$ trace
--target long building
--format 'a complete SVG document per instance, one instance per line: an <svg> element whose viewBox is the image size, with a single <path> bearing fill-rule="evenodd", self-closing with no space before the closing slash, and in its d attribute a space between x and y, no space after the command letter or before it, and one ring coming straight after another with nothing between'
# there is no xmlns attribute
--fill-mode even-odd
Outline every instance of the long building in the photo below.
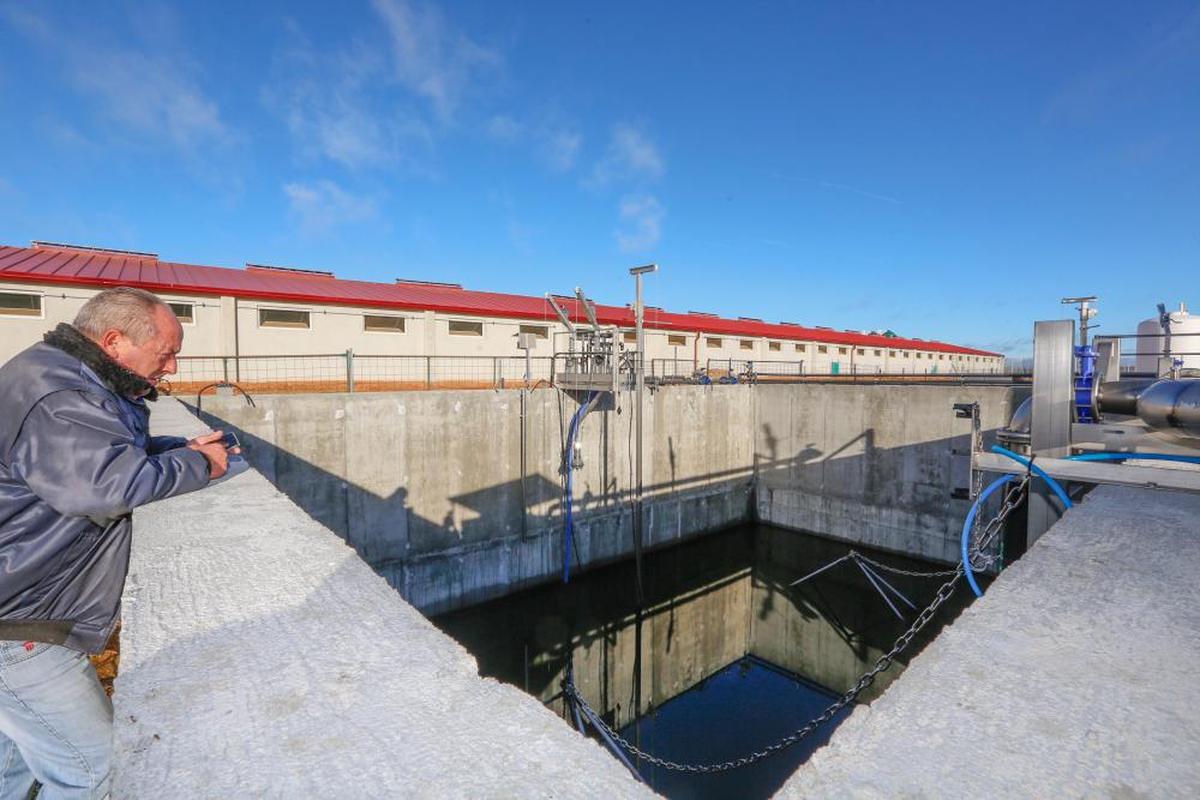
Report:
<svg viewBox="0 0 1200 800"><path fill-rule="evenodd" d="M83 303L102 288L125 285L150 289L171 304L185 328L184 357L250 357L329 354L351 351L357 356L524 356L517 346L519 332L534 335L534 356L547 357L564 348L565 329L544 297L468 290L459 285L411 279L385 283L340 279L332 273L247 263L242 269L162 261L156 254L34 241L30 247L0 246L0 364L36 340L53 324L72 320ZM1004 360L1001 354L935 341L865 333L743 317L732 319L695 311L679 313L648 306L646 313L646 357L677 372L723 362L787 365L789 371L808 373L1000 373ZM634 316L630 306L596 306L598 322L623 329L622 339L632 347ZM573 320L585 320L583 309L573 296L558 301Z"/></svg>

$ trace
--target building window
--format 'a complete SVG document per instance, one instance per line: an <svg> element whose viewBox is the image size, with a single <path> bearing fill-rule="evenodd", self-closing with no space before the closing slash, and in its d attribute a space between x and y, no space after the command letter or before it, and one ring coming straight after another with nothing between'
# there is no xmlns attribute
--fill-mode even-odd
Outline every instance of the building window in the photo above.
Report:
<svg viewBox="0 0 1200 800"><path fill-rule="evenodd" d="M896 351L888 351L888 356L893 358L896 357Z"/></svg>
<svg viewBox="0 0 1200 800"><path fill-rule="evenodd" d="M0 315L11 316L41 317L43 312L42 307L42 296L38 294L17 292L0 292Z"/></svg>
<svg viewBox="0 0 1200 800"><path fill-rule="evenodd" d="M874 349L873 354L877 357L881 356L881 350L879 349Z"/></svg>
<svg viewBox="0 0 1200 800"><path fill-rule="evenodd" d="M847 353L847 348L845 347L839 347L838 349L838 353L842 355L846 355Z"/></svg>
<svg viewBox="0 0 1200 800"><path fill-rule="evenodd" d="M718 349L722 347L722 339L717 337L706 337L706 343L707 347L714 348L718 348Z"/></svg>
<svg viewBox="0 0 1200 800"><path fill-rule="evenodd" d="M939 354L938 356L938 360L944 360L945 357L944 354Z"/></svg>
<svg viewBox="0 0 1200 800"><path fill-rule="evenodd" d="M806 352L806 344L794 344L794 348L796 352Z"/></svg>
<svg viewBox="0 0 1200 800"><path fill-rule="evenodd" d="M627 331L623 333L623 338L626 343L636 343L637 338L636 331Z"/></svg>
<svg viewBox="0 0 1200 800"><path fill-rule="evenodd" d="M399 333L405 333L405 318L400 316L365 314L363 318L363 330L370 332Z"/></svg>
<svg viewBox="0 0 1200 800"><path fill-rule="evenodd" d="M451 335L464 336L483 336L483 323L475 321L455 320L449 320L449 332Z"/></svg>
<svg viewBox="0 0 1200 800"><path fill-rule="evenodd" d="M686 346L686 336L682 335L668 335L668 346Z"/></svg>
<svg viewBox="0 0 1200 800"><path fill-rule="evenodd" d="M856 350L856 354L860 356L864 356L865 352L863 348L857 348Z"/></svg>
<svg viewBox="0 0 1200 800"><path fill-rule="evenodd" d="M194 324L194 305L190 303L169 302L167 304L175 315L181 324Z"/></svg>
<svg viewBox="0 0 1200 800"><path fill-rule="evenodd" d="M772 341L768 343L768 349L771 351L781 351L781 343Z"/></svg>
<svg viewBox="0 0 1200 800"><path fill-rule="evenodd" d="M823 354L824 354L828 352L828 347L825 345L818 345L818 353Z"/></svg>
<svg viewBox="0 0 1200 800"><path fill-rule="evenodd" d="M740 349L747 350L752 350L754 344L752 340L747 339L743 339L739 341Z"/></svg>
<svg viewBox="0 0 1200 800"><path fill-rule="evenodd" d="M296 310L259 308L258 312L259 327L280 328L305 329L310 328L310 312Z"/></svg>
<svg viewBox="0 0 1200 800"><path fill-rule="evenodd" d="M903 351L902 355L904 358L908 358L910 354L909 351Z"/></svg>
<svg viewBox="0 0 1200 800"><path fill-rule="evenodd" d="M549 335L548 326L523 324L519 326L519 333L524 334L530 334L539 339L547 339Z"/></svg>

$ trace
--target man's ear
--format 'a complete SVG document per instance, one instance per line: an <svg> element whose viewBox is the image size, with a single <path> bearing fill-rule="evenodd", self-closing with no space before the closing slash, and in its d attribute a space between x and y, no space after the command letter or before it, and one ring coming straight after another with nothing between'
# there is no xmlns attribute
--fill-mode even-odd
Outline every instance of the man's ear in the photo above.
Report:
<svg viewBox="0 0 1200 800"><path fill-rule="evenodd" d="M115 357L119 351L119 341L123 335L118 329L110 329L103 334L98 343L103 350L111 357Z"/></svg>

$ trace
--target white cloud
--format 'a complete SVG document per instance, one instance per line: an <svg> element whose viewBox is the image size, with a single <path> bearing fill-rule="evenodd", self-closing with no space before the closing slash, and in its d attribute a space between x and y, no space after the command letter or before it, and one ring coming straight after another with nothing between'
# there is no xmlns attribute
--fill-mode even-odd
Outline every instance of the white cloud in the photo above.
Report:
<svg viewBox="0 0 1200 800"><path fill-rule="evenodd" d="M492 117L486 125L486 132L492 139L509 144L527 143L547 166L557 172L568 172L575 164L583 139L574 125L553 116L533 124L526 124L507 114L499 114Z"/></svg>
<svg viewBox="0 0 1200 800"><path fill-rule="evenodd" d="M188 153L203 146L228 144L234 138L220 111L218 103L201 88L196 66L172 37L152 35L170 26L169 13L139 41L115 43L104 32L48 20L27 9L12 6L4 10L6 19L29 38L63 57L65 76L70 85L108 117L128 131L150 140L166 139L170 144ZM139 26L130 26L122 33L137 32Z"/></svg>
<svg viewBox="0 0 1200 800"><path fill-rule="evenodd" d="M298 219L302 232L310 235L323 233L341 224L365 221L377 216L377 207L372 199L352 195L332 181L323 179L308 183L290 183L283 185L283 191L288 199L291 212Z"/></svg>
<svg viewBox="0 0 1200 800"><path fill-rule="evenodd" d="M599 187L617 181L642 180L656 180L665 172L665 162L654 142L638 128L628 123L619 123L613 127L608 147L602 160L595 165L591 177L591 183Z"/></svg>
<svg viewBox="0 0 1200 800"><path fill-rule="evenodd" d="M324 158L350 169L420 165L432 144L432 134L417 112L396 97L387 70L386 58L366 45L331 53L317 50L295 25L289 25L290 45L276 54L269 82L262 95L267 106L282 117L301 155L307 158Z"/></svg>
<svg viewBox="0 0 1200 800"><path fill-rule="evenodd" d="M665 209L655 196L644 194L623 196L619 206L619 216L623 226L614 233L618 245L622 252L638 252L645 251L657 245L661 237L662 221L665 215Z"/></svg>
<svg viewBox="0 0 1200 800"><path fill-rule="evenodd" d="M524 127L510 115L500 114L492 117L487 124L487 132L489 136L500 141L511 142L520 138L524 132Z"/></svg>
<svg viewBox="0 0 1200 800"><path fill-rule="evenodd" d="M440 12L435 8L403 0L373 0L372 5L385 23L390 40L394 75L401 85L428 100L441 121L450 121L464 96L482 75L498 67L503 62L499 54L450 29Z"/></svg>

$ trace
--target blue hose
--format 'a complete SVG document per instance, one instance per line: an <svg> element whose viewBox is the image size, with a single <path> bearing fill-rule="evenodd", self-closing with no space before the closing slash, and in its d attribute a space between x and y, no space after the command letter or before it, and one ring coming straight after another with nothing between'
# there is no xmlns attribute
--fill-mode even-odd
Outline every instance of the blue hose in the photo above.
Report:
<svg viewBox="0 0 1200 800"><path fill-rule="evenodd" d="M973 504L964 523L961 539L961 551L965 575L972 590L977 597L982 597L983 594L975 579L969 556L969 537L975 519L983 503L999 488L1014 479L1015 476L1007 475L996 480L983 491ZM1083 461L1122 461L1134 459L1158 460L1200 464L1200 456L1148 453L1088 453L1069 456L1066 460ZM1031 461L999 445L993 445L992 451L1018 461L1044 480L1063 502L1066 508L1071 508L1072 504L1067 494L1057 482Z"/></svg>
<svg viewBox="0 0 1200 800"><path fill-rule="evenodd" d="M1169 454L1145 453L1138 452L1132 453L1096 452L1075 455L1068 457L1068 460L1079 461L1120 461L1136 459L1145 459L1200 464L1200 456Z"/></svg>
<svg viewBox="0 0 1200 800"><path fill-rule="evenodd" d="M1063 502L1065 508L1069 509L1073 505L1068 495L1061 485L1030 459L1024 457L999 445L992 445L992 452L1006 456L1020 463L1044 480Z"/></svg>
<svg viewBox="0 0 1200 800"><path fill-rule="evenodd" d="M972 505L963 526L961 540L961 552L965 575L971 589L977 597L982 597L983 593L975 579L969 556L969 539L974 521L983 503L997 490L1014 479L1014 475L1005 475L992 483L983 491Z"/></svg>
<svg viewBox="0 0 1200 800"><path fill-rule="evenodd" d="M565 461L566 477L565 504L563 582L568 584L570 577L570 566L572 555L573 529L573 466L574 444L583 418L590 410L599 396L599 392L592 392L587 399L574 414L570 423L566 448L566 457Z"/></svg>

